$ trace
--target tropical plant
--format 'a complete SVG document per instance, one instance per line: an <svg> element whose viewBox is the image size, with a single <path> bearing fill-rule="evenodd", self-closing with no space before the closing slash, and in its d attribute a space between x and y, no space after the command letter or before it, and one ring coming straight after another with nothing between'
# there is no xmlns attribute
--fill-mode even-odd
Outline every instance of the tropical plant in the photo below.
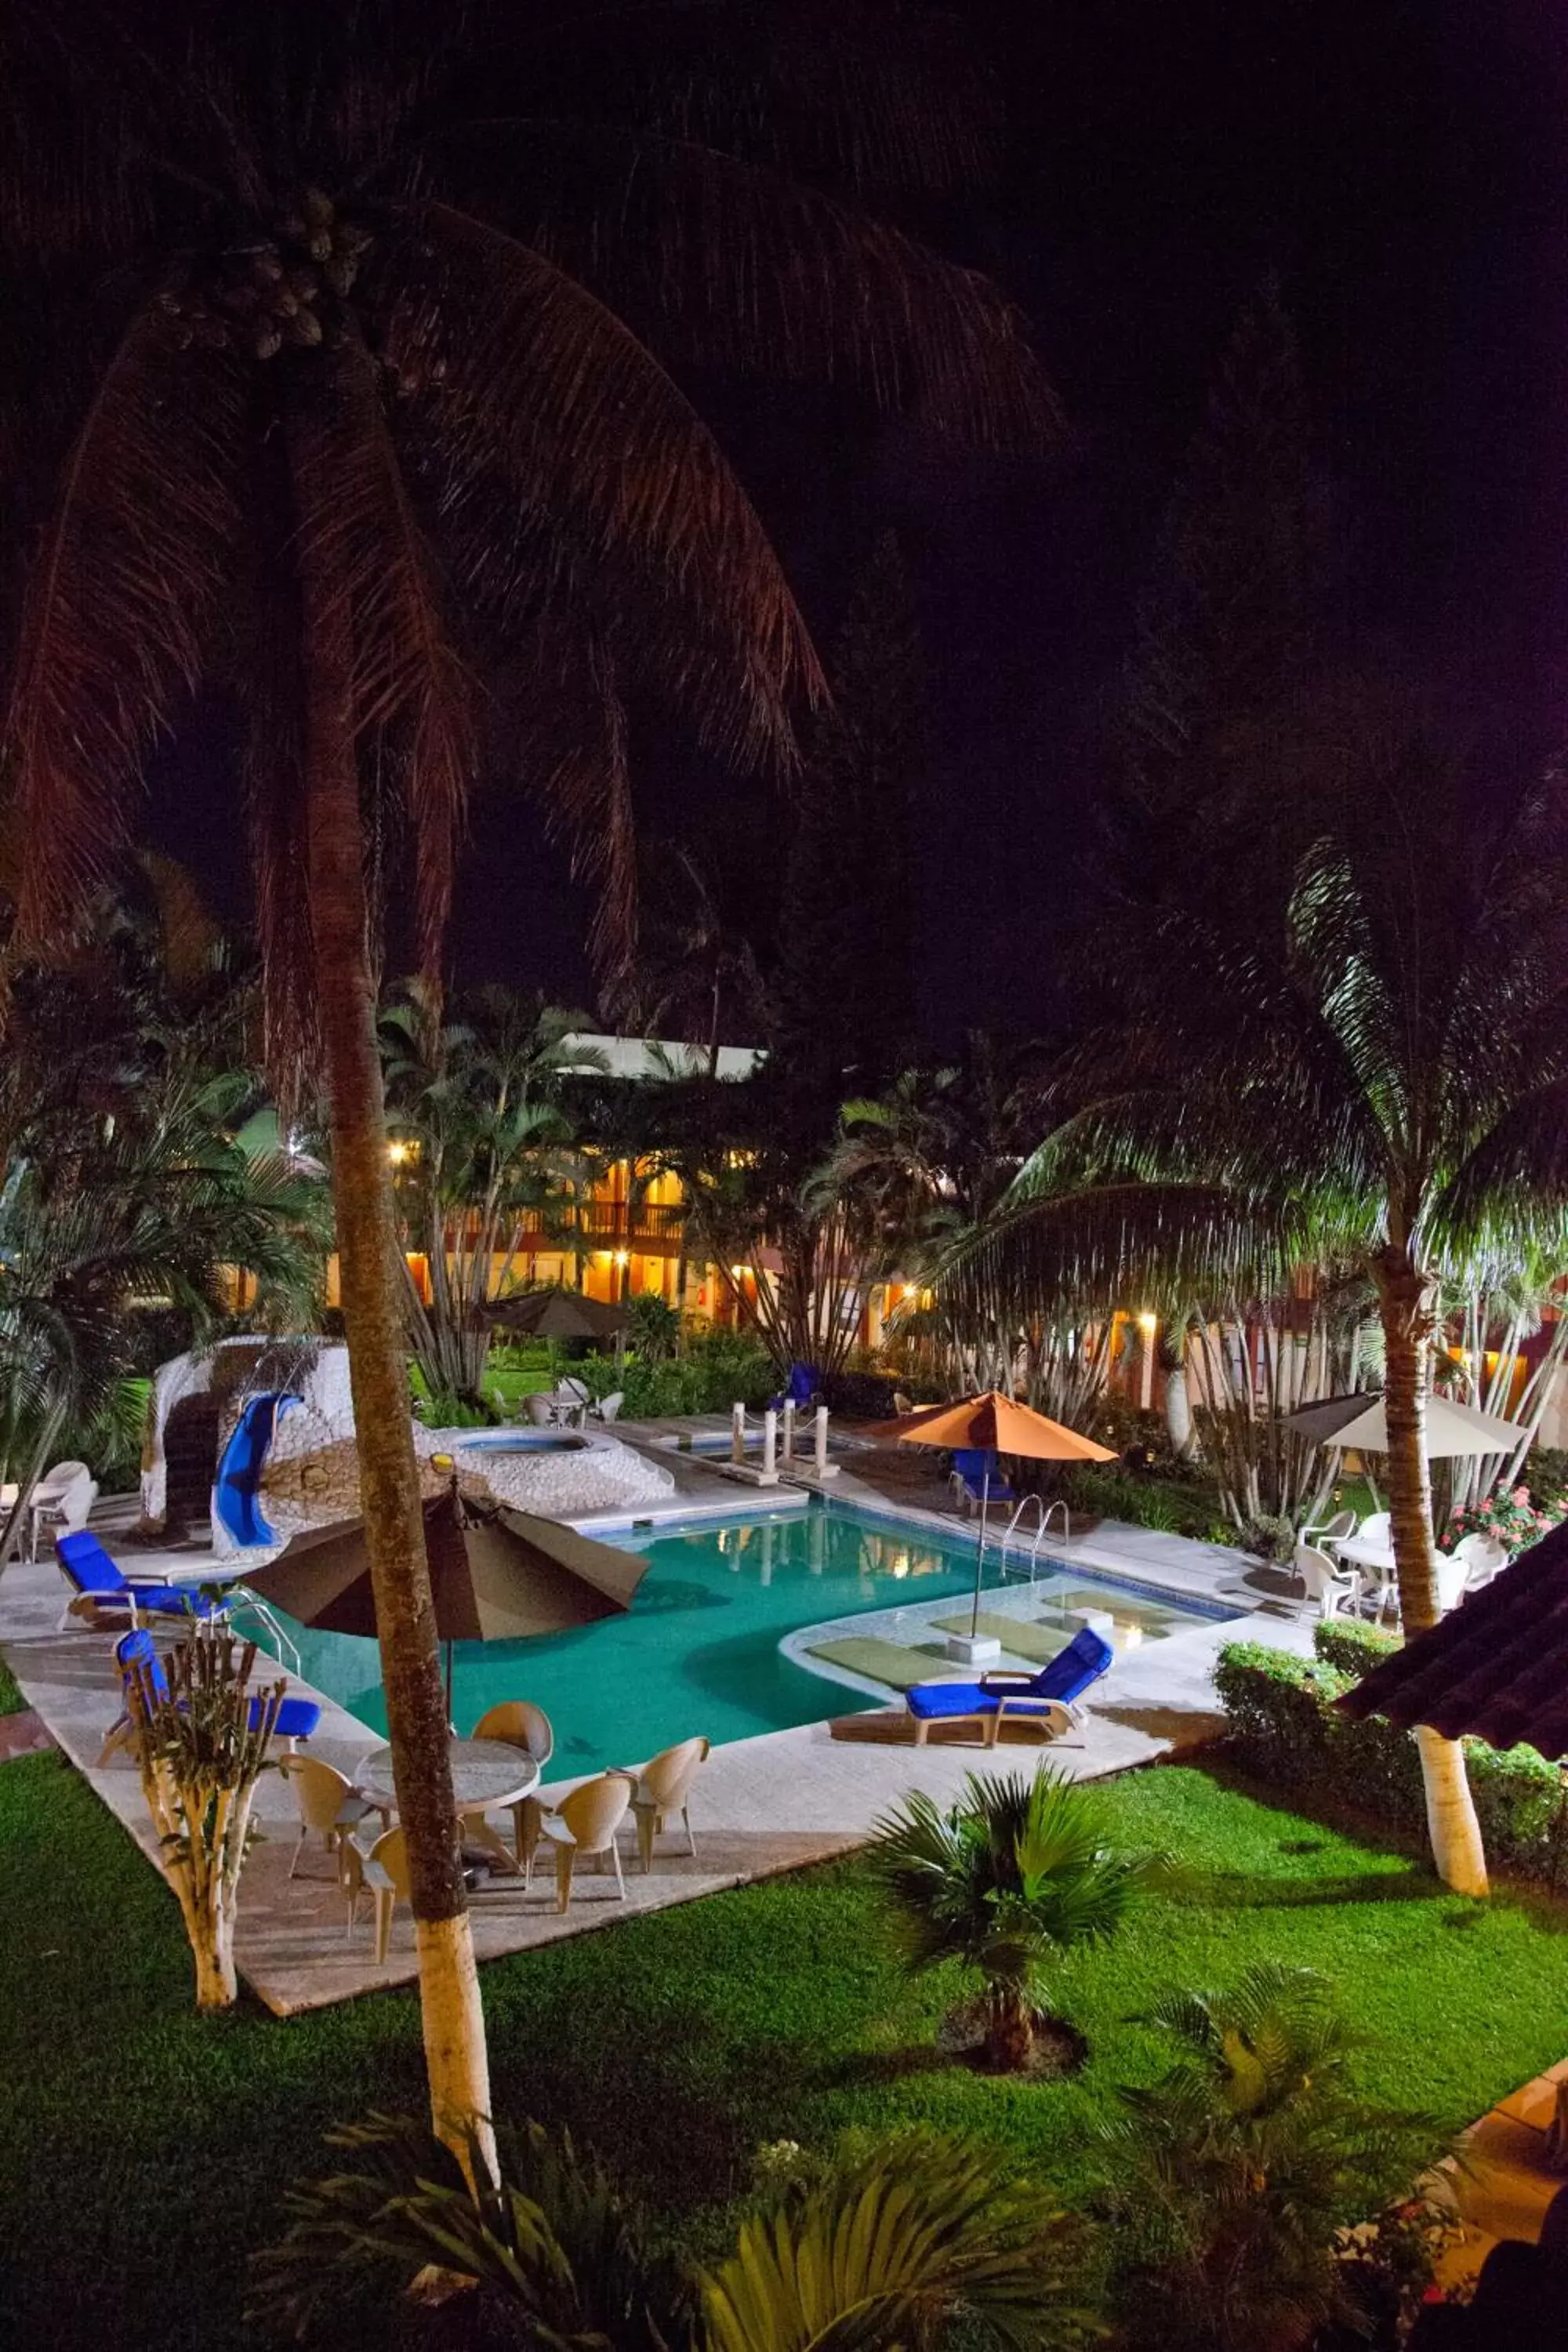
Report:
<svg viewBox="0 0 1568 2352"><path fill-rule="evenodd" d="M610 996L618 1017L649 1038L688 1045L700 1052L708 1076L717 1076L721 1045L727 1040L755 1043L763 1026L764 982L750 930L756 908L752 841L727 857L723 845L709 839L700 850L689 844L650 842L646 865L650 878L641 893L646 915L637 961Z"/></svg>
<svg viewBox="0 0 1568 2352"><path fill-rule="evenodd" d="M1062 1122L1021 1176L1010 1208L972 1248L954 1282L1031 1302L1093 1298L1159 1267L1184 1295L1286 1292L1295 1264L1338 1263L1372 1285L1384 1348L1388 1486L1403 1623L1415 1633L1436 1620L1430 1477L1423 1436L1442 1280L1568 1248L1568 1049L1556 950L1567 865L1560 779L1473 799L1462 767L1417 716L1360 694L1328 711L1340 726L1300 751L1300 793L1316 806L1319 829L1274 906L1260 885L1242 920L1189 914L1156 930L1140 964L1135 1021L1089 1042L1071 1074L1083 1108ZM1486 1892L1485 1858L1458 1745L1419 1729L1434 1853L1441 1875L1464 1892Z"/></svg>
<svg viewBox="0 0 1568 2352"><path fill-rule="evenodd" d="M1249 1969L1228 1993L1177 1995L1161 2005L1152 2021L1176 2042L1175 2063L1154 2086L1123 2090L1120 2111L1100 2125L1109 2161L1104 2202L1131 2259L1117 2271L1116 2305L1123 2340L1165 2352L1251 2352L1264 2345L1287 2352L1310 2343L1321 2326L1358 2319L1338 2241L1342 2225L1374 2211L1431 2163L1439 2135L1428 2118L1381 2110L1358 2097L1346 2072L1356 2043L1340 2019L1329 1983L1311 1970L1263 1963Z"/></svg>
<svg viewBox="0 0 1568 2352"><path fill-rule="evenodd" d="M648 1291L637 1294L629 1303L628 1344L642 1363L653 1365L675 1354L680 1339L681 1319L679 1308L670 1305L656 1292Z"/></svg>
<svg viewBox="0 0 1568 2352"><path fill-rule="evenodd" d="M374 2116L327 2136L343 2158L330 2176L289 2189L285 2238L256 2257L252 2317L305 2342L331 2336L351 2302L382 2311L433 2264L466 2332L476 2303L517 2325L497 2339L614 2347L612 2352L805 2352L838 2344L877 2352L933 2341L945 2324L960 2316L977 2341L1038 2352L1083 2341L1087 2327L1064 2283L1072 2229L1031 2184L1008 2178L998 2156L973 2145L911 2130L859 2157L815 2168L808 2183L786 2179L742 2220L731 2251L713 2267L681 2275L653 2258L640 2219L617 2196L601 2169L536 2124L500 2133L500 2179L474 2191L450 2153L408 2119Z"/></svg>
<svg viewBox="0 0 1568 2352"><path fill-rule="evenodd" d="M29 548L0 749L18 937L62 931L121 846L149 747L205 678L226 676L243 708L270 1064L287 1112L306 1068L325 1081L358 1452L400 1819L406 1838L435 2113L458 2147L490 2109L479 1994L465 1902L411 1434L396 1232L374 1019L375 845L395 806L408 815L423 967L434 971L479 737L473 671L490 674L510 774L534 788L600 900L594 943L605 968L625 960L633 919L626 695L671 698L710 745L742 766L788 755L790 697L816 691L819 672L785 580L734 472L635 323L647 320L688 357L843 374L875 401L995 440L1037 434L1051 415L1012 314L994 290L856 209L874 182L957 188L982 160L976 85L949 32L856 8L826 19L736 5L520 12L489 0L437 14L395 0L331 8L223 12L200 0L82 0L68 43L42 0L20 0L0 26L0 191L10 393L33 404L32 470L14 499L15 542Z"/></svg>
<svg viewBox="0 0 1568 2352"><path fill-rule="evenodd" d="M1034 2006L1047 1966L1076 1948L1112 1937L1161 1866L1151 1857L1119 1854L1107 1844L1103 1810L1095 1795L1041 1764L1032 1778L968 1775L959 1801L945 1810L923 1791L911 1791L899 1810L878 1823L868 1862L886 1903L897 1948L911 1969L923 1970L954 1960L982 1980L988 2060L1000 2070L1018 2069L1028 2063L1035 2043Z"/></svg>
<svg viewBox="0 0 1568 2352"><path fill-rule="evenodd" d="M603 1067L603 1055L565 1043L581 1017L496 988L474 992L451 1021L437 1022L428 992L416 981L383 1009L380 1026L406 1315L414 1360L428 1387L479 1410L492 1328L485 1309L512 1286L526 1234L550 1224L552 1201L574 1131L563 1098L564 1072Z"/></svg>
<svg viewBox="0 0 1568 2352"><path fill-rule="evenodd" d="M85 940L64 964L14 966L6 1055L0 1058L0 1474L16 1491L0 1532L2 1559L39 1474L69 1433L92 1448L121 1444L120 1424L132 1406L126 1385L138 1362L140 1328L153 1302L174 1308L193 1339L222 1326L228 1275L237 1269L257 1283L253 1318L313 1318L325 1253L325 1195L319 1181L276 1152L251 1153L238 1133L255 1086L242 1068L216 1074L208 1059L241 1029L249 992L226 990L205 1017L168 1000L156 965L126 969L121 910L98 908Z"/></svg>
<svg viewBox="0 0 1568 2352"><path fill-rule="evenodd" d="M197 2006L206 2011L231 2005L237 1996L234 1941L239 1883L251 1832L251 1809L287 1684L281 1680L259 1692L251 1691L256 1645L239 1646L224 1632L203 1629L158 1663L138 1661L125 1685L143 1793L157 1838L165 1874L177 1898L195 1959Z"/></svg>

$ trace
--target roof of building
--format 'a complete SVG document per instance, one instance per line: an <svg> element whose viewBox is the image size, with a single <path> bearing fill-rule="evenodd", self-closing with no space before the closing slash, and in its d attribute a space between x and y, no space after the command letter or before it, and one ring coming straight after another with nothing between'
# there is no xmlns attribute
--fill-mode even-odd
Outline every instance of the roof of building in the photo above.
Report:
<svg viewBox="0 0 1568 2352"><path fill-rule="evenodd" d="M1399 1726L1427 1725L1450 1738L1472 1732L1500 1749L1528 1743L1549 1759L1568 1754L1568 1525L1564 1521L1431 1629L1414 1637L1336 1702L1341 1711L1356 1717L1381 1713Z"/></svg>

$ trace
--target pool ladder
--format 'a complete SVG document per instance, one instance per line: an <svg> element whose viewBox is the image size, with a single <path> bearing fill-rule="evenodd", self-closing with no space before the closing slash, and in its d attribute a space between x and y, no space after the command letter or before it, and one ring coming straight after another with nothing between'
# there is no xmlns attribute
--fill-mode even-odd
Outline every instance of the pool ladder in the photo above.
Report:
<svg viewBox="0 0 1568 2352"><path fill-rule="evenodd" d="M248 1587L240 1584L235 1593L235 1606L251 1612L276 1644L276 1654L279 1664L289 1663L296 1677L303 1679L300 1654L297 1646L284 1631L272 1608Z"/></svg>
<svg viewBox="0 0 1568 2352"><path fill-rule="evenodd" d="M1004 1534L1001 1550L1001 1573L1005 1581L1009 1572L1007 1546L1019 1531L1021 1523L1032 1505L1040 1517L1029 1553L1029 1581L1032 1590L1037 1579L1038 1556L1056 1515L1061 1514L1064 1543L1071 1544L1070 1517L1066 1500L1058 1497L1047 1507L1037 1494L1029 1494L1020 1500Z"/></svg>

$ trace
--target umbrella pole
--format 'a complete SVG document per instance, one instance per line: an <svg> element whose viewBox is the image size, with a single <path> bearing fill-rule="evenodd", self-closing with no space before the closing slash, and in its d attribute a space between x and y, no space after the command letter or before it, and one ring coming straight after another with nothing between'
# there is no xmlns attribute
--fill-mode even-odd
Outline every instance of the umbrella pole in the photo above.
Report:
<svg viewBox="0 0 1568 2352"><path fill-rule="evenodd" d="M977 1548L975 1582L972 1620L971 1639L977 1638L981 1598L989 1488L989 1470L988 1463L983 1475L983 1484L979 1534Z"/></svg>

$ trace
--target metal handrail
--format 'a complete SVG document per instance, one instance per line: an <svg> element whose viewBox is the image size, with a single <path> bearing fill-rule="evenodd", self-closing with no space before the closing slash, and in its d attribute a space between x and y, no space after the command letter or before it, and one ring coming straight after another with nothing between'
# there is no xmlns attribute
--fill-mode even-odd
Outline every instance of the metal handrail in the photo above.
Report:
<svg viewBox="0 0 1568 2352"><path fill-rule="evenodd" d="M1060 1496L1047 1506L1038 1494L1027 1494L1020 1500L1004 1534L1001 1549L1001 1571L1005 1580L1007 1574L1007 1546L1018 1529L1027 1509L1032 1504L1039 1513L1039 1523L1035 1533L1029 1554L1029 1580L1032 1588L1037 1580L1039 1554L1057 1512L1061 1513L1064 1544L1071 1543L1070 1515L1066 1500Z"/></svg>
<svg viewBox="0 0 1568 2352"><path fill-rule="evenodd" d="M290 1662L294 1675L302 1679L302 1662L298 1647L286 1633L270 1606L247 1587L240 1586L238 1595L239 1604L252 1612L277 1644L279 1663Z"/></svg>

